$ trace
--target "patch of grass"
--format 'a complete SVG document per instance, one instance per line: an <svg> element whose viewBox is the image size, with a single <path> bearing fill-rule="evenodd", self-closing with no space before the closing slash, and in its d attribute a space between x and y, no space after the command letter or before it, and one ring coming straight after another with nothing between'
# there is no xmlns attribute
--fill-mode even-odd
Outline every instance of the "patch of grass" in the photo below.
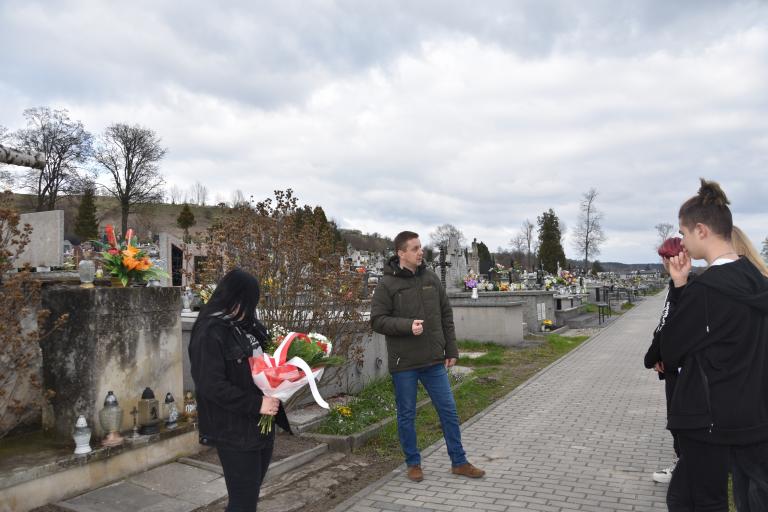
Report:
<svg viewBox="0 0 768 512"><path fill-rule="evenodd" d="M586 313L596 313L598 312L598 308L596 304L590 303L588 303L583 305L582 310Z"/></svg>
<svg viewBox="0 0 768 512"><path fill-rule="evenodd" d="M328 416L322 424L318 427L317 432L324 434L339 435L347 435L359 431L372 424L388 416L395 414L394 390L391 378L382 378L371 382L361 390L361 392L348 403L345 408L341 407L333 407ZM344 415L345 411L349 411L350 415ZM423 390L419 390L423 395Z"/></svg>
<svg viewBox="0 0 768 512"><path fill-rule="evenodd" d="M505 348L499 345L491 343L483 343L471 341L461 341L457 343L460 351L471 352L485 352L485 354L473 359L465 357L460 357L458 361L459 365L472 367L483 366L490 366L503 364Z"/></svg>
<svg viewBox="0 0 768 512"><path fill-rule="evenodd" d="M502 353L486 353L486 354L473 359L464 357L458 359L458 364L464 366L476 367L477 366L493 366L502 364L504 359Z"/></svg>
<svg viewBox="0 0 768 512"><path fill-rule="evenodd" d="M461 422L466 421L488 407L527 380L537 372L577 346L589 337L585 336L575 337L566 337L556 334L546 335L546 342L538 346L520 349L500 347L502 362L497 365L475 367L475 372L454 390L458 413ZM364 447L360 451L365 455L380 457L396 461L403 458L399 443L396 421L388 425ZM442 438L442 432L437 414L433 407L427 406L417 412L416 425L419 447L423 449ZM482 344L461 346L478 350Z"/></svg>
<svg viewBox="0 0 768 512"><path fill-rule="evenodd" d="M396 415L396 410L394 394L394 387L391 378L386 377L372 381L366 386L344 406L332 408L329 414L315 431L322 434L339 435L349 435L361 431L367 427L387 417ZM425 389L419 383L417 391L417 402L428 397ZM451 375L451 385L458 383L460 379Z"/></svg>
<svg viewBox="0 0 768 512"><path fill-rule="evenodd" d="M500 348L500 346L496 344L488 342L482 342L470 340L458 340L457 345L460 351L484 352L491 350L495 348Z"/></svg>
<svg viewBox="0 0 768 512"><path fill-rule="evenodd" d="M548 343L555 353L560 354L564 354L587 339L588 339L588 336L580 336L568 337L557 334L551 334L546 337Z"/></svg>
<svg viewBox="0 0 768 512"><path fill-rule="evenodd" d="M623 303L621 307L622 310L625 311L632 309L636 305L633 303Z"/></svg>

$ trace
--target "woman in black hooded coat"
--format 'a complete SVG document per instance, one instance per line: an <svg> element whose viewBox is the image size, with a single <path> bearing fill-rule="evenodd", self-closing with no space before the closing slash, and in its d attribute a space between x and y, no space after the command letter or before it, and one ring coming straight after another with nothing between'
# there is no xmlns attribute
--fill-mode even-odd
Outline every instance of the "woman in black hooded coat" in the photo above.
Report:
<svg viewBox="0 0 768 512"><path fill-rule="evenodd" d="M290 427L284 410L278 399L265 397L252 379L248 357L263 353L263 344L268 338L267 329L257 320L256 311L259 300L259 284L255 277L244 271L236 269L226 274L218 284L208 303L203 307L193 328L189 348L192 375L195 385L197 398L200 444L217 447L229 496L227 512L256 511L260 487L272 457L275 429L263 435L258 423L262 415L276 416L276 423L290 433Z"/></svg>

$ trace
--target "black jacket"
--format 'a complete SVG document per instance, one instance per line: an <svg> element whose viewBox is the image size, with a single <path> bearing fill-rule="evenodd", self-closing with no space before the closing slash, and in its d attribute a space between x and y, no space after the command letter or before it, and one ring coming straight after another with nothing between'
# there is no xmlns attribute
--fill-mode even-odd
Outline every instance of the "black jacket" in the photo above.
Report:
<svg viewBox="0 0 768 512"><path fill-rule="evenodd" d="M373 295L371 311L371 326L374 331L385 335L387 348L389 369L390 373L420 368L444 362L446 358L458 358L458 349L456 343L452 309L439 277L423 264L414 273L399 266L399 260L395 255L385 267L384 273ZM416 337L412 332L412 324L414 319L424 320L422 334Z"/></svg>
<svg viewBox="0 0 768 512"><path fill-rule="evenodd" d="M665 326L668 317L675 305L669 301L669 296L675 285L670 281L669 288L663 309L662 310L659 322L654 331L651 344L644 358L644 366L649 369L654 368L657 362L662 361L660 346L661 337L661 333ZM667 408L669 411L669 406L672 398L678 373L676 368L665 368L665 372L658 372L658 378L665 381L665 391L667 402Z"/></svg>
<svg viewBox="0 0 768 512"><path fill-rule="evenodd" d="M683 431L703 441L719 444L750 444L768 440L768 280L744 257L734 262L711 267L686 286L671 289L668 299L674 306L661 333L660 352L666 369L681 368L669 408L668 429Z"/></svg>
<svg viewBox="0 0 768 512"><path fill-rule="evenodd" d="M200 442L206 445L218 445L232 449L253 450L262 448L273 441L275 428L269 435L262 435L258 426L263 393L253 382L248 359L253 353L253 344L258 342L229 321L216 317L208 317L198 319L193 330L188 350L191 364L191 373L195 384L197 399ZM285 430L291 432L282 404L274 422Z"/></svg>

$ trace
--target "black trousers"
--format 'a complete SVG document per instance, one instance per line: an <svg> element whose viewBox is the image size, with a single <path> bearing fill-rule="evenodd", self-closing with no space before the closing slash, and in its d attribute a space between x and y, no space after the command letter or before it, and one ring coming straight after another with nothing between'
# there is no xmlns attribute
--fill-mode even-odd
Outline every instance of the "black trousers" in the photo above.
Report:
<svg viewBox="0 0 768 512"><path fill-rule="evenodd" d="M225 512L256 512L258 500L261 485L268 469L273 450L273 439L262 450L248 451L243 451L217 447L219 458L223 468L225 481L228 493L228 504Z"/></svg>
<svg viewBox="0 0 768 512"><path fill-rule="evenodd" d="M764 442L756 445L735 446L731 447L731 468L732 472L734 501L739 512L759 512L768 511L768 443Z"/></svg>
<svg viewBox="0 0 768 512"><path fill-rule="evenodd" d="M672 476L667 495L667 504L669 512L728 512L728 497L727 490L728 482L730 447L705 443L690 438L678 432L677 437L680 450L680 458Z"/></svg>

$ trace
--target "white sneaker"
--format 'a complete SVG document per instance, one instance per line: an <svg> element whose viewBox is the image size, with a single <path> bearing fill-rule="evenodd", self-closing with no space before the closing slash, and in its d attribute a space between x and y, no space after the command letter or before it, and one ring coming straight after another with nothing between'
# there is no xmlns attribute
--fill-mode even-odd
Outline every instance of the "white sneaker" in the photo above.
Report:
<svg viewBox="0 0 768 512"><path fill-rule="evenodd" d="M675 458L669 467L655 472L653 473L652 477L655 482L664 483L669 483L671 480L673 472L679 459Z"/></svg>

